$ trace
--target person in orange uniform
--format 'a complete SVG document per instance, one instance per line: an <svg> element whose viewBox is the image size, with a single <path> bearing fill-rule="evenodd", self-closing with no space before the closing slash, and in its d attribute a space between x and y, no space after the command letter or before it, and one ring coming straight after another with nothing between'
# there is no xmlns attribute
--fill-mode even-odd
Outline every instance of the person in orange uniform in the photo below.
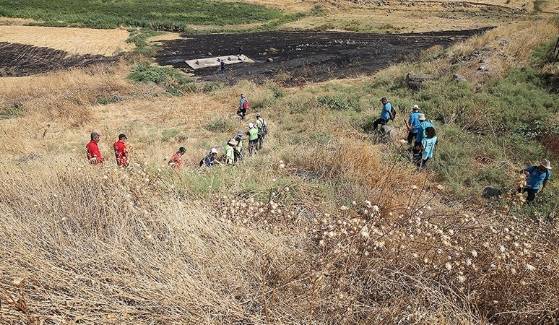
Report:
<svg viewBox="0 0 559 325"><path fill-rule="evenodd" d="M128 150L126 143L127 138L125 134L120 134L117 141L113 144L114 149L115 153L116 162L119 167L126 167L129 165L129 161Z"/></svg>
<svg viewBox="0 0 559 325"><path fill-rule="evenodd" d="M173 168L178 170L179 169L182 167L182 157L185 153L186 152L186 148L184 147L180 147L178 151L172 156L168 162L168 165Z"/></svg>
<svg viewBox="0 0 559 325"><path fill-rule="evenodd" d="M86 145L87 158L90 164L95 165L104 163L103 162L103 158L98 146L98 144L100 140L100 134L96 132L92 132L91 134L91 138L90 142Z"/></svg>

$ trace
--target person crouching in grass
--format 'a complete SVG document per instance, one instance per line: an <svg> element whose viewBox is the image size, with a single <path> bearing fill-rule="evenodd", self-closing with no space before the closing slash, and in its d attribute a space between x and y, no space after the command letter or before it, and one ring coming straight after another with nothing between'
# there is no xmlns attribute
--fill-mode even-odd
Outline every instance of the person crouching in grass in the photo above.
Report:
<svg viewBox="0 0 559 325"><path fill-rule="evenodd" d="M518 188L518 193L527 193L527 203L533 202L536 196L536 194L542 191L551 177L551 169L552 169L550 161L544 158L538 166L532 165L520 171L526 175L526 185Z"/></svg>

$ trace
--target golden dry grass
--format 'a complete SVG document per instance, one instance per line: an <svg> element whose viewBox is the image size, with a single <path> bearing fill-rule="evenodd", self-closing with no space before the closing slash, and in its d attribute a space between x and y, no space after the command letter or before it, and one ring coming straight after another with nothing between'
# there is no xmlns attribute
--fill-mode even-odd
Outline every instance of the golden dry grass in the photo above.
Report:
<svg viewBox="0 0 559 325"><path fill-rule="evenodd" d="M336 30L361 31L421 32L478 28L497 25L514 20L525 19L524 14L530 11L526 4L532 2L524 0L503 4L496 1L479 1L477 5L465 5L459 1L422 1L398 3L393 2L379 6L376 1L352 2L347 1L337 2L322 2L327 14L323 16L309 16L282 26L287 29L313 29L318 28ZM505 8L495 8L483 6L483 4L503 5ZM520 11L514 13L508 9L525 10L523 15Z"/></svg>
<svg viewBox="0 0 559 325"><path fill-rule="evenodd" d="M305 11L309 10L315 4L320 3L325 1L317 0L283 0L279 1L269 0L244 0L243 2L254 4L267 6L268 7L272 7L288 11L296 12Z"/></svg>
<svg viewBox="0 0 559 325"><path fill-rule="evenodd" d="M464 61L459 71L463 75L470 80L484 80L491 78L504 76L511 68L524 66L528 64L532 55L532 50L554 38L559 32L559 26L546 20L539 20L535 21L514 23L499 27L482 35L474 37L453 47L450 52L450 56L455 60ZM478 70L482 64L486 65L489 69L488 73L480 73ZM479 53L472 57L473 52Z"/></svg>
<svg viewBox="0 0 559 325"><path fill-rule="evenodd" d="M70 54L96 54L110 56L127 51L131 50L131 45L126 42L128 35L128 31L121 29L104 30L98 29L76 28L25 26L0 26L0 42L18 43L42 47L47 47L68 52Z"/></svg>
<svg viewBox="0 0 559 325"><path fill-rule="evenodd" d="M0 26L7 25L24 25L34 23L35 21L31 19L20 18L0 17Z"/></svg>
<svg viewBox="0 0 559 325"><path fill-rule="evenodd" d="M451 200L426 173L419 175L407 164L387 161L383 153L392 149L391 145L372 145L367 137L339 115L317 105L316 96L328 93L328 87L343 87L348 81L335 81L303 88L281 89L285 96L273 102L275 85L244 82L209 93L193 93L180 97L169 97L160 87L132 84L125 77L130 68L125 63L115 67L67 71L20 79L0 79L0 108L16 103L24 109L21 116L0 121L0 234L0 280L1 318L2 322L120 324L181 323L217 324L228 323L284 324L319 323L365 323L466 324L551 322L559 302L557 270L559 266L557 226L517 219L503 212ZM240 93L247 94L253 105L261 108L272 132L264 150L237 166L200 170L194 166L211 145L220 148L235 131L247 127L234 116ZM121 131L129 136L132 165L128 170L116 169L110 146ZM108 161L104 166L88 166L83 149L91 130L102 132L101 149ZM533 30L548 34L552 29L520 25L509 32L514 36L508 51L524 60L522 43ZM181 145L187 145L186 167L177 173L168 169L165 160ZM451 55L464 55L495 40L495 33L452 48ZM412 68L410 64L388 68L373 78L390 78ZM231 129L209 131L206 126L214 119L223 119ZM97 98L116 95L120 100L101 106ZM429 68L446 67L439 61ZM504 28L495 32L510 35ZM316 135L328 135L317 142Z"/></svg>

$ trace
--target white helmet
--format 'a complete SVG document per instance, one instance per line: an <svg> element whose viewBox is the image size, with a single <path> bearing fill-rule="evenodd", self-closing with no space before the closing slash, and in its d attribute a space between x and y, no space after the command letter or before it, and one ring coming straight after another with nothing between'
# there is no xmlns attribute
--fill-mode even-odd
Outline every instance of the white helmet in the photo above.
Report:
<svg viewBox="0 0 559 325"><path fill-rule="evenodd" d="M218 151L217 148L211 148L210 153L213 153L211 154L216 153L217 155Z"/></svg>
<svg viewBox="0 0 559 325"><path fill-rule="evenodd" d="M419 110L419 106L417 104L413 105L413 108L411 109L415 110Z"/></svg>
<svg viewBox="0 0 559 325"><path fill-rule="evenodd" d="M249 123L248 127L249 125L249 128L253 128L254 126L254 124L253 123Z"/></svg>

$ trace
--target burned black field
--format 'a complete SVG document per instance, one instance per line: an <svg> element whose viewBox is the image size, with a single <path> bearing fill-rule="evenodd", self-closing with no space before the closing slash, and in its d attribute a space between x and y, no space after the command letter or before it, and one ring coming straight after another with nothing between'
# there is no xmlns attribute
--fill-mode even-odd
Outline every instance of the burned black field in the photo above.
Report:
<svg viewBox="0 0 559 325"><path fill-rule="evenodd" d="M107 57L100 55L70 55L65 51L42 47L13 43L0 42L0 77L16 76L14 77L32 75L40 73L86 66L103 63L112 63L116 61L118 57Z"/></svg>
<svg viewBox="0 0 559 325"><path fill-rule="evenodd" d="M437 45L446 46L481 32L481 30L466 30L445 32L410 34L374 34L331 32L269 32L236 34L186 35L181 39L162 42L162 46L155 59L161 65L170 65L193 73L203 80L221 80L231 82L243 79L248 79L258 82L270 79L280 79L287 84L295 84L339 78L345 78L374 72L395 63L413 59L423 50ZM227 65L224 73L220 73L218 66L193 70L184 61L221 56L234 56L243 54L256 62Z"/></svg>

